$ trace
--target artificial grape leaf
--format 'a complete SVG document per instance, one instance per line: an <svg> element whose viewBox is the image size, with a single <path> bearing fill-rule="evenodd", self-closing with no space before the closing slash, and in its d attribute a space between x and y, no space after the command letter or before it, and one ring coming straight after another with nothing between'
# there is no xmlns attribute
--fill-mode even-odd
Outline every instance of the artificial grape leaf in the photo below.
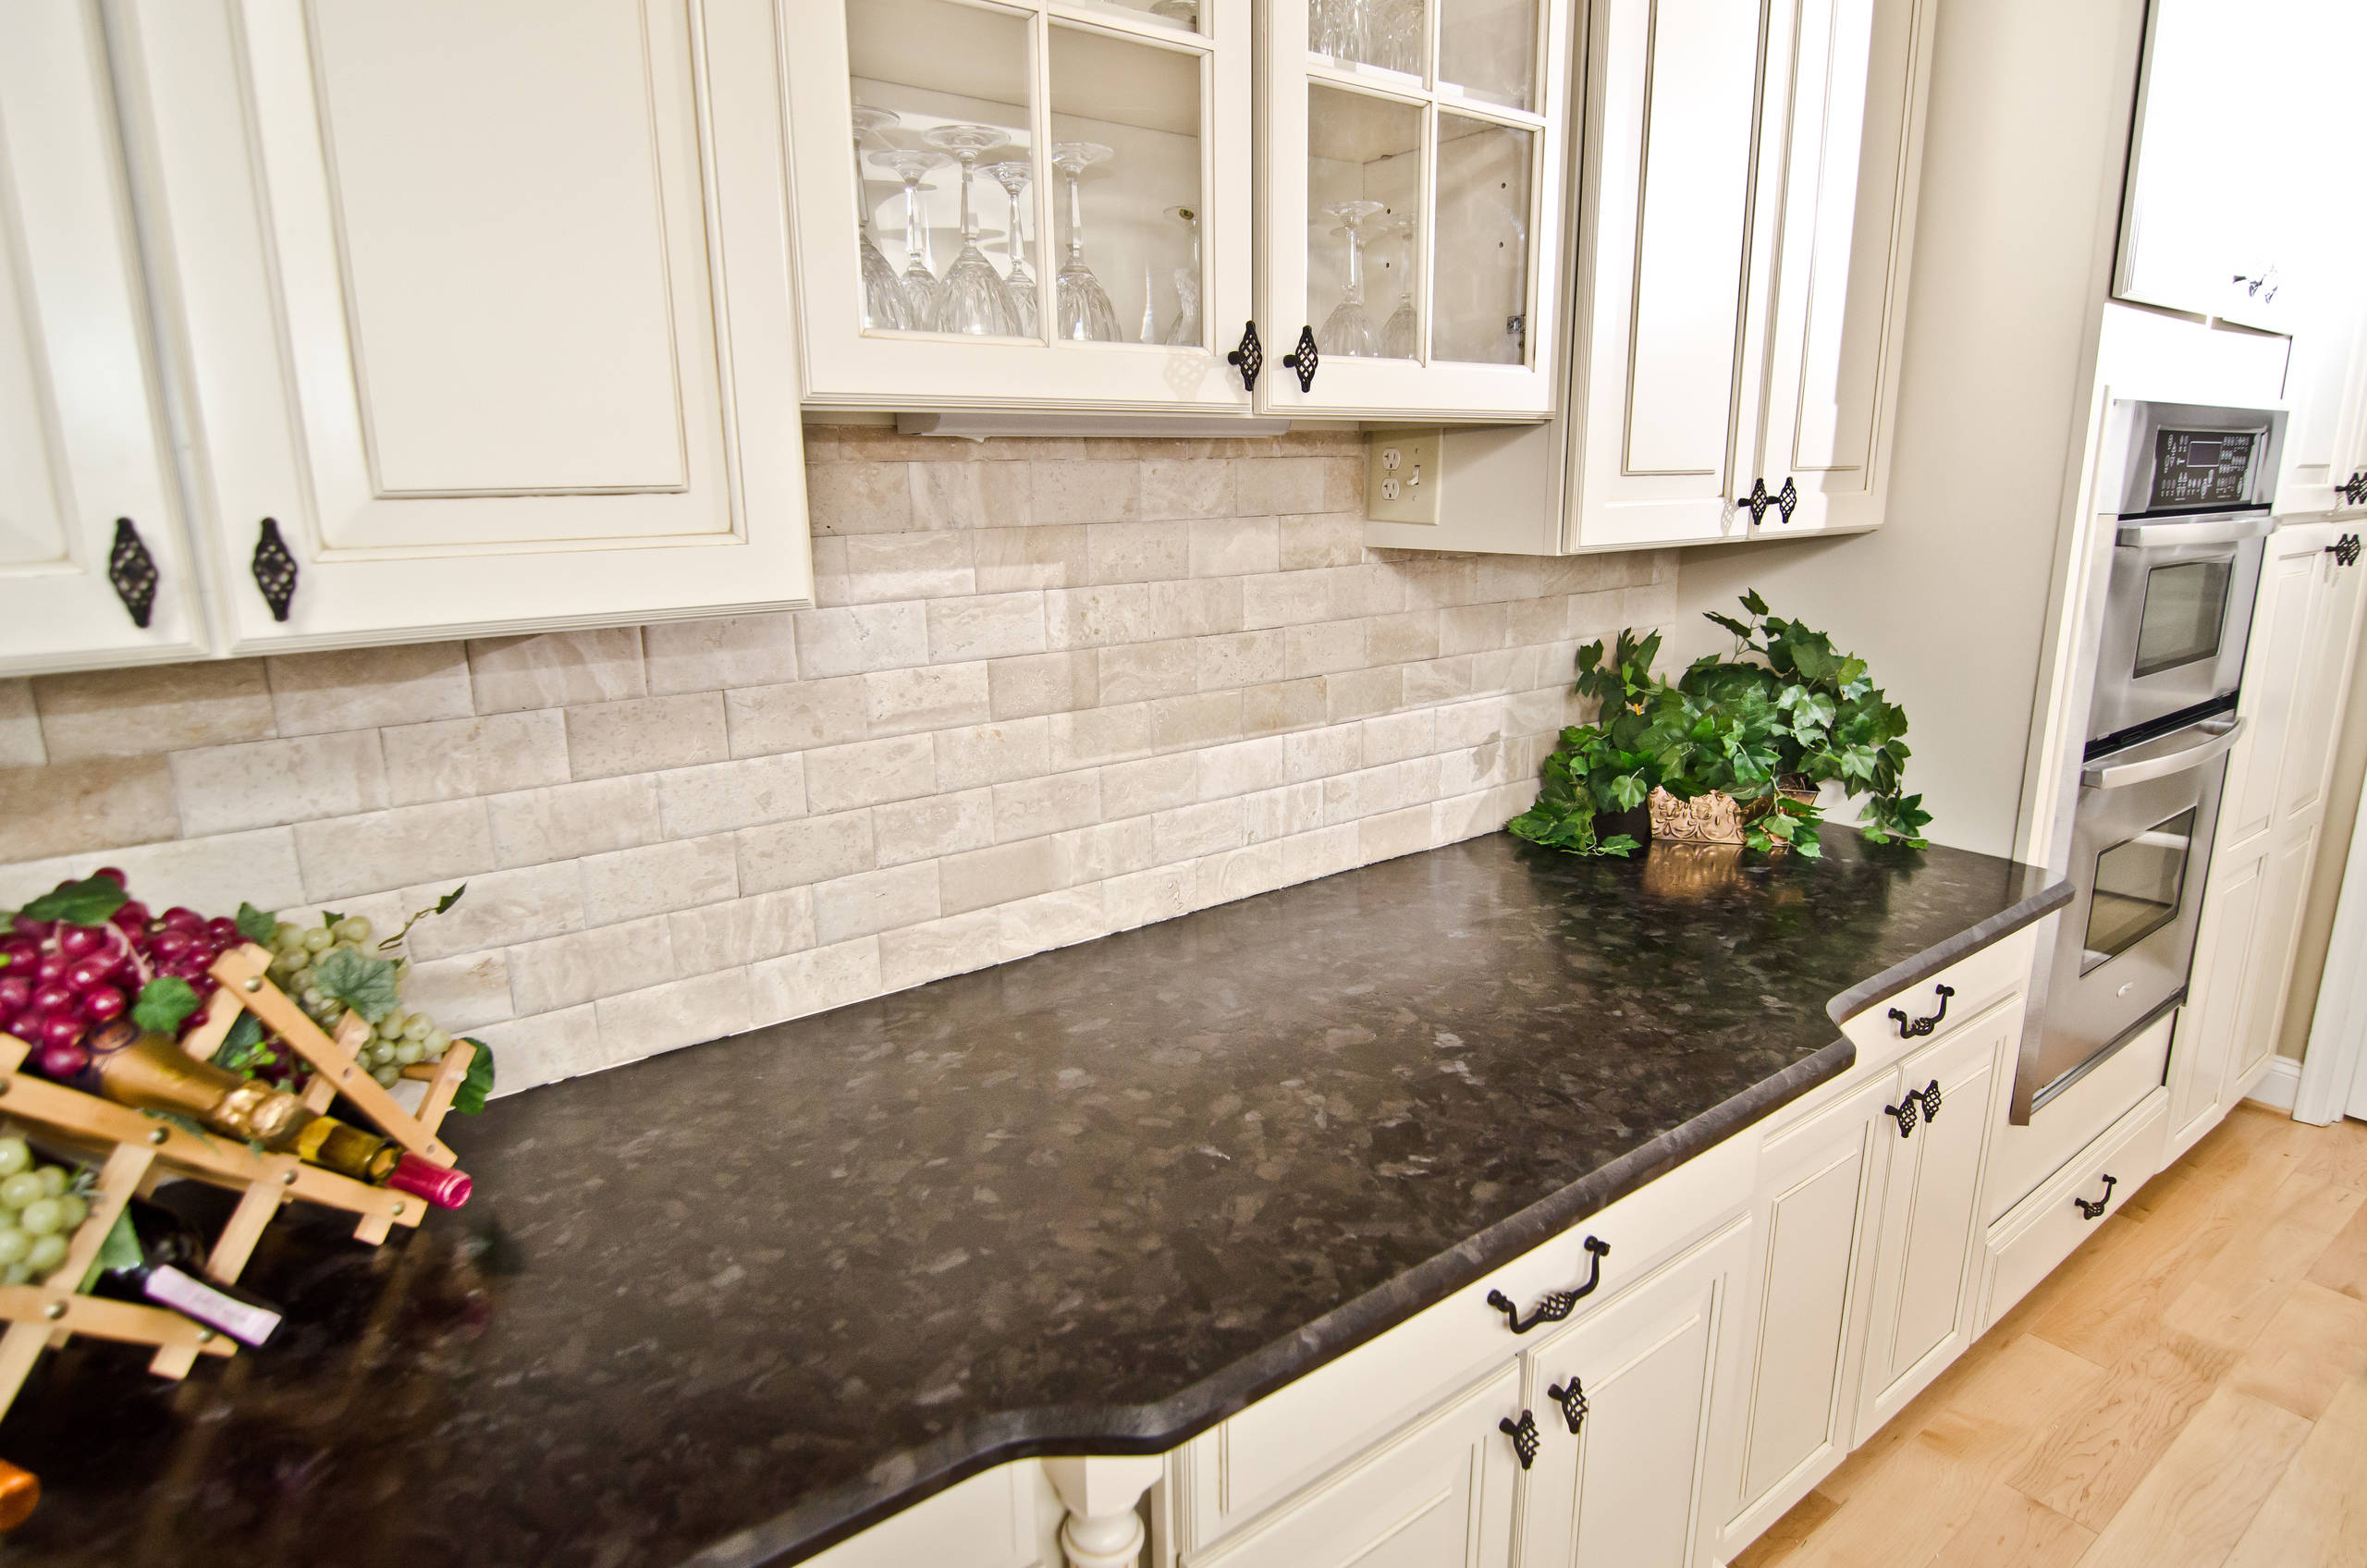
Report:
<svg viewBox="0 0 2367 1568"><path fill-rule="evenodd" d="M458 885L454 889L439 898L435 907L435 913L439 915L447 912L458 902L465 892L467 884Z"/></svg>
<svg viewBox="0 0 2367 1568"><path fill-rule="evenodd" d="M211 1058L214 1065L234 1072L244 1072L254 1062L264 1037L264 1028L255 1017L242 1010L223 1042Z"/></svg>
<svg viewBox="0 0 2367 1568"><path fill-rule="evenodd" d="M477 1114L484 1109L487 1096L495 1085L496 1070L493 1053L489 1046L472 1037L462 1037L476 1049L466 1075L452 1102L452 1109L464 1114Z"/></svg>
<svg viewBox="0 0 2367 1568"><path fill-rule="evenodd" d="M66 885L26 904L20 913L36 921L64 921L77 925L102 926L129 899L122 886L109 878L95 876Z"/></svg>
<svg viewBox="0 0 2367 1568"><path fill-rule="evenodd" d="M325 997L339 1002L374 1024L399 1005L399 994L395 965L386 959L372 957L351 949L336 949L322 956L312 970L312 983Z"/></svg>
<svg viewBox="0 0 2367 1568"><path fill-rule="evenodd" d="M119 1211L79 1287L81 1292L87 1293L103 1272L139 1268L144 1261L128 1208Z"/></svg>
<svg viewBox="0 0 2367 1568"><path fill-rule="evenodd" d="M1769 606L1754 588L1741 596L1741 603L1754 617L1764 618L1767 614Z"/></svg>
<svg viewBox="0 0 2367 1568"><path fill-rule="evenodd" d="M269 946L275 937L277 923L276 914L257 909L250 903L242 901L235 917L235 923L240 935L251 942Z"/></svg>
<svg viewBox="0 0 2367 1568"><path fill-rule="evenodd" d="M188 981L175 976L160 976L147 982L141 990L131 1011L132 1022L144 1033L172 1035L199 1006L197 995Z"/></svg>

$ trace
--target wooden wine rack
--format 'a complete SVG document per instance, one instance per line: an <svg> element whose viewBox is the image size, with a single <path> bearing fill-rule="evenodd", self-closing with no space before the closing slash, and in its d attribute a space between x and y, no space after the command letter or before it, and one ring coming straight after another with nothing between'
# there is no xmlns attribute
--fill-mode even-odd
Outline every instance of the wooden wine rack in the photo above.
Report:
<svg viewBox="0 0 2367 1568"><path fill-rule="evenodd" d="M200 1355L229 1356L235 1342L166 1307L83 1295L76 1289L128 1200L176 1177L206 1182L241 1194L208 1258L207 1274L224 1283L237 1280L268 1223L283 1204L300 1199L360 1215L355 1235L372 1245L386 1240L394 1225L416 1226L427 1205L416 1195L356 1181L285 1154L259 1153L235 1138L200 1133L25 1072L28 1043L0 1032L0 1115L31 1124L48 1141L103 1160L87 1217L70 1238L66 1262L40 1282L0 1289L0 1415L5 1415L43 1349L61 1345L77 1333L156 1347L150 1370L170 1379L185 1377ZM203 1020L181 1043L193 1059L209 1060L243 1011L287 1042L313 1068L302 1101L318 1114L341 1094L370 1126L403 1148L447 1169L457 1160L437 1134L475 1056L476 1047L456 1040L439 1062L405 1068L405 1076L427 1082L419 1110L408 1111L355 1060L372 1035L370 1023L349 1011L333 1035L324 1031L268 978L269 951L250 943L222 953L210 969L218 983Z"/></svg>

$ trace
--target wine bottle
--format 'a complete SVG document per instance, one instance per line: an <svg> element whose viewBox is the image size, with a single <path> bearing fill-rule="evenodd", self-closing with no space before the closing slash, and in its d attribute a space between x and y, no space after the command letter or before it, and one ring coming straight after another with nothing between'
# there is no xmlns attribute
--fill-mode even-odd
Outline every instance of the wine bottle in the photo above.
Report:
<svg viewBox="0 0 2367 1568"><path fill-rule="evenodd" d="M315 1115L301 1123L287 1146L307 1162L372 1184L385 1183L405 1156L399 1147L385 1138L353 1127L325 1115Z"/></svg>
<svg viewBox="0 0 2367 1568"><path fill-rule="evenodd" d="M472 1189L472 1180L464 1171L438 1166L412 1153L405 1152L386 1184L419 1196L435 1206L454 1210L466 1203Z"/></svg>
<svg viewBox="0 0 2367 1568"><path fill-rule="evenodd" d="M139 1262L114 1268L101 1268L91 1288L92 1294L163 1305L251 1346L262 1346L278 1326L282 1315L275 1305L243 1288L210 1279L204 1274L205 1243L197 1230L172 1211L135 1198L128 1207L130 1226L141 1255Z"/></svg>
<svg viewBox="0 0 2367 1568"><path fill-rule="evenodd" d="M126 1018L103 1025L86 1040L91 1060L74 1081L76 1086L132 1109L183 1114L228 1137L283 1147L311 1116L298 1096L192 1058L166 1035L143 1033Z"/></svg>

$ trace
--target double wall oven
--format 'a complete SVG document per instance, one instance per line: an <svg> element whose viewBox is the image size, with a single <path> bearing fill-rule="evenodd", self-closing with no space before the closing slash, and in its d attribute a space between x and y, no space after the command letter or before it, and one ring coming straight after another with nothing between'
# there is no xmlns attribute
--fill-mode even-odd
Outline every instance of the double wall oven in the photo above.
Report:
<svg viewBox="0 0 2367 1568"><path fill-rule="evenodd" d="M2286 417L2281 411L2118 400L2112 405L2097 492L2101 501L2090 572L2086 646L2073 689L2087 691L2082 746L2063 781L2053 864L2065 868L2077 892L2059 926L2039 1026L2026 1043L2015 1087L2012 1119L2020 1123L2184 998L2227 760L2244 724L2236 710Z"/></svg>

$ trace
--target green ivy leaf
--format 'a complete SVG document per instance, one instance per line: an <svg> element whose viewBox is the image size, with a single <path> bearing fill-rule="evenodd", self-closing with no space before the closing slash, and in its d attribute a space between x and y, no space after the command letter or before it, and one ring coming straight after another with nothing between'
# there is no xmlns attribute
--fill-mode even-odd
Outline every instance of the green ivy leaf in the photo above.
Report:
<svg viewBox="0 0 2367 1568"><path fill-rule="evenodd" d="M240 935L250 941L269 947L275 937L277 923L276 913L260 910L251 903L242 901L235 917L235 923Z"/></svg>
<svg viewBox="0 0 2367 1568"><path fill-rule="evenodd" d="M123 888L110 878L94 876L67 884L26 904L20 913L38 921L61 921L83 926L102 926L129 899Z"/></svg>
<svg viewBox="0 0 2367 1568"><path fill-rule="evenodd" d="M261 1023L253 1015L241 1010L221 1046L217 1047L212 1059L213 1065L235 1072L245 1072L260 1054L264 1033Z"/></svg>
<svg viewBox="0 0 2367 1568"><path fill-rule="evenodd" d="M465 892L467 885L463 882L449 892L440 897L435 907L435 913L439 915L447 912L460 901Z"/></svg>
<svg viewBox="0 0 2367 1568"><path fill-rule="evenodd" d="M174 976L160 976L147 982L141 988L131 1011L132 1022L144 1033L173 1035L200 1004L193 987L186 980Z"/></svg>
<svg viewBox="0 0 2367 1568"><path fill-rule="evenodd" d="M494 1056L490 1047L472 1037L462 1037L474 1047L476 1053L452 1103L452 1109L464 1114L477 1114L484 1109L487 1096L495 1085L496 1072Z"/></svg>
<svg viewBox="0 0 2367 1568"><path fill-rule="evenodd" d="M399 998L395 966L390 961L347 949L336 949L322 957L313 968L312 984L325 997L339 1002L374 1024L397 1007Z"/></svg>

